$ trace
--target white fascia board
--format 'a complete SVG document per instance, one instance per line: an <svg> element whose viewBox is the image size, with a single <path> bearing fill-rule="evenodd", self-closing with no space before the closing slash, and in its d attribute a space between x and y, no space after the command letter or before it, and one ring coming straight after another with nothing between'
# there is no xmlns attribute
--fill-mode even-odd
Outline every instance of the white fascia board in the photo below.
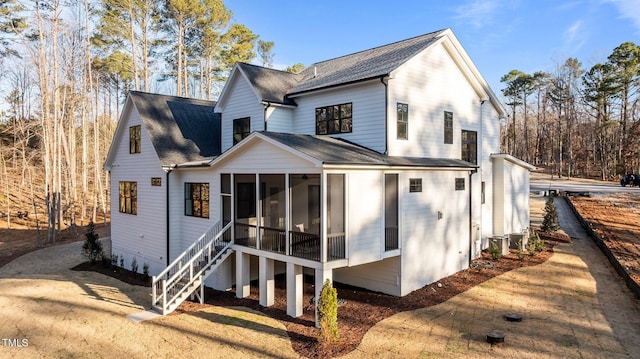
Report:
<svg viewBox="0 0 640 359"><path fill-rule="evenodd" d="M530 164L511 155L504 153L499 153L495 154L491 154L490 157L493 159L499 159L507 161L517 165L530 171L533 171L537 169L536 167Z"/></svg>

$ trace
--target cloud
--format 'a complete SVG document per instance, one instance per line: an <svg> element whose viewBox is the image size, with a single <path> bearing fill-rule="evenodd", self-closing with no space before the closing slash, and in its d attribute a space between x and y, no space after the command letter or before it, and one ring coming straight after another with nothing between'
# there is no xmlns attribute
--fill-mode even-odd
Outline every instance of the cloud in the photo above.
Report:
<svg viewBox="0 0 640 359"><path fill-rule="evenodd" d="M481 28L492 22L494 14L500 7L500 1L496 0L471 0L465 4L458 6L455 10L456 16L453 18L467 22L477 28Z"/></svg>
<svg viewBox="0 0 640 359"><path fill-rule="evenodd" d="M582 47L585 43L586 36L586 32L584 29L583 22L582 20L578 20L575 22L564 31L563 36L565 44L571 47L576 50Z"/></svg>
<svg viewBox="0 0 640 359"><path fill-rule="evenodd" d="M637 0L607 0L607 2L614 4L617 8L621 18L625 18L631 20L634 26L640 33L640 5Z"/></svg>

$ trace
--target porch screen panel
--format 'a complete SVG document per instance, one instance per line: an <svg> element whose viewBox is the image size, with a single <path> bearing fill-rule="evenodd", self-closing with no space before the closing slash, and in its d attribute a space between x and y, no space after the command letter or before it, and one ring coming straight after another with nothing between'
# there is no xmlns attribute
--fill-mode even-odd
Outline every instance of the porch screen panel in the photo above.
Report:
<svg viewBox="0 0 640 359"><path fill-rule="evenodd" d="M328 251L327 256L328 260L345 258L345 174L327 174L327 239Z"/></svg>
<svg viewBox="0 0 640 359"><path fill-rule="evenodd" d="M261 249L283 254L286 253L286 233L285 228L286 208L285 197L286 193L285 186L285 174L260 174L260 185L261 225L260 229L261 237Z"/></svg>
<svg viewBox="0 0 640 359"><path fill-rule="evenodd" d="M398 174L385 174L385 250L399 249L398 242Z"/></svg>

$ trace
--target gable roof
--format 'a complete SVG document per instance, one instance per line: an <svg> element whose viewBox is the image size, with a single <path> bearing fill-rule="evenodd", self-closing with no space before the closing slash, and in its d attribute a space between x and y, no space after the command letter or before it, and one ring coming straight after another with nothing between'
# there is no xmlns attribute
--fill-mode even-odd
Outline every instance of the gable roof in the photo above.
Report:
<svg viewBox="0 0 640 359"><path fill-rule="evenodd" d="M289 95L350 83L377 78L387 75L392 71L437 41L448 30L439 30L430 33L381 46L310 65L301 72L303 79L289 91Z"/></svg>
<svg viewBox="0 0 640 359"><path fill-rule="evenodd" d="M343 139L322 136L264 131L255 131L248 137L221 156L212 161L212 165L235 151L243 151L244 147L255 141L256 137L285 147L293 150L324 165L382 166L416 167L462 169L471 169L479 167L468 162L456 159L426 158L399 157L385 155Z"/></svg>
<svg viewBox="0 0 640 359"><path fill-rule="evenodd" d="M162 165L169 165L181 163L199 161L219 155L221 151L220 126L220 114L214 113L216 102L134 91L130 91L126 104L113 139L120 139L125 138L123 120L129 114L130 110L126 110L131 106L135 107L154 147L156 153ZM116 148L120 144L114 140L109 151L105 164L105 169L110 166Z"/></svg>
<svg viewBox="0 0 640 359"><path fill-rule="evenodd" d="M297 85L302 76L300 75L245 63L237 63L237 67L244 74L255 90L262 101L295 106L295 102L287 96L288 91L293 87Z"/></svg>

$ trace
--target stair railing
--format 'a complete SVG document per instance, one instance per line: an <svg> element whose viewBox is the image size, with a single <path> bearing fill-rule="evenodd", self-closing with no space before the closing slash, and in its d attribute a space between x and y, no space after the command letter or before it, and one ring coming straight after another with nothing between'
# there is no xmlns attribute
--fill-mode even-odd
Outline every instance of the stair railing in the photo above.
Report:
<svg viewBox="0 0 640 359"><path fill-rule="evenodd" d="M200 278L226 251L232 242L230 235L224 235L229 231L232 226L232 222L221 228L221 222L218 222L208 229L205 233L159 274L152 277L152 305L162 311L163 315L168 314L170 306L198 279L204 280L206 278ZM196 288L191 288L193 292Z"/></svg>

